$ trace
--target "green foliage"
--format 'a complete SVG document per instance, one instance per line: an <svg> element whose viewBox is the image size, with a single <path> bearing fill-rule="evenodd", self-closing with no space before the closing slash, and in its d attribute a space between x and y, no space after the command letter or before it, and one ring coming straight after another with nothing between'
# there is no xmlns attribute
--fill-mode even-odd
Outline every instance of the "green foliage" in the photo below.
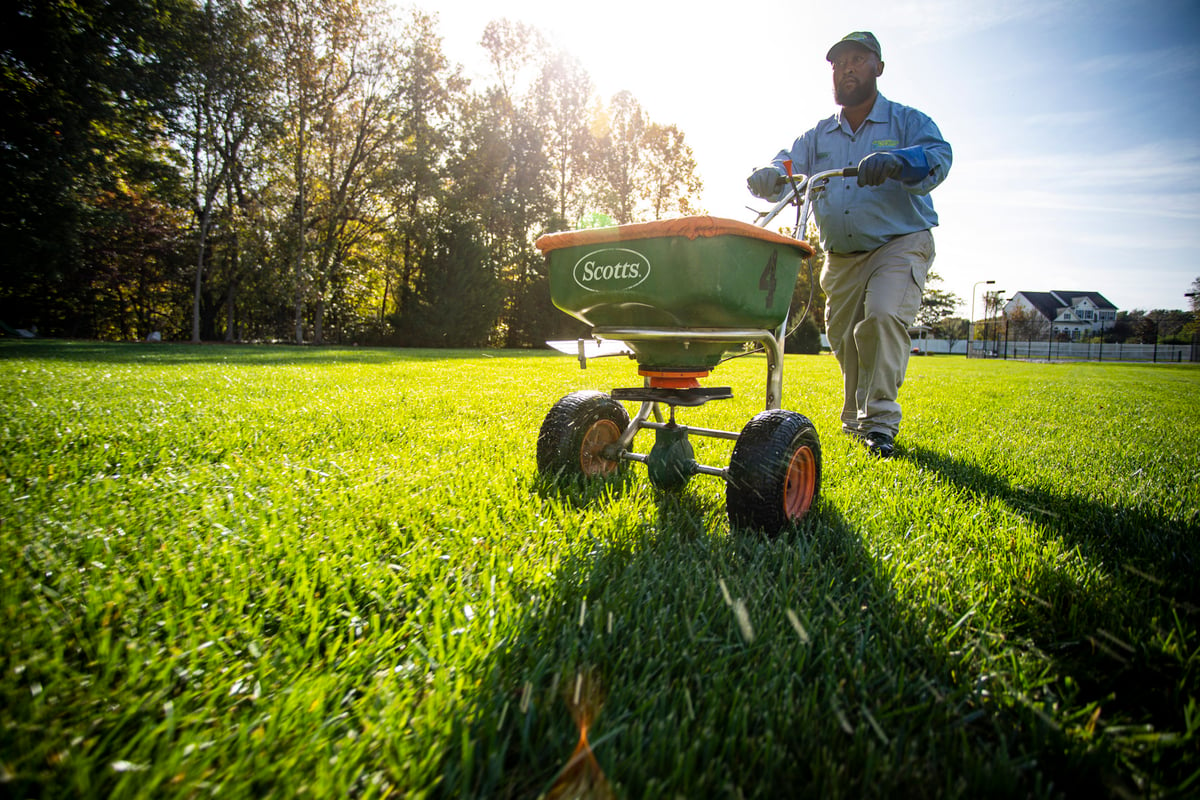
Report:
<svg viewBox="0 0 1200 800"><path fill-rule="evenodd" d="M187 0L78 0L13 0L0 13L5 40L0 57L0 319L26 326L39 322L42 330L95 336L95 277L85 252L93 235L110 236L111 206L105 203L127 183L156 194L148 202L167 206L178 199L171 178L177 166L160 145L164 119L177 105L176 84L184 68L184 33L194 19L195 7Z"/></svg>
<svg viewBox="0 0 1200 800"><path fill-rule="evenodd" d="M720 480L698 476L678 495L654 493L638 464L624 478L583 490L559 490L536 477L533 450L542 415L570 390L640 384L628 360L593 360L582 373L573 359L507 352L112 345L0 342L0 615L6 635L0 663L0 773L11 796L534 796L550 791L586 726L599 768L617 796L1024 797L1189 795L1200 781L1200 636L1194 566L1200 556L1200 439L1179 434L1200 425L1195 366L1047 365L960 359L914 359L901 398L906 415L896 458L880 462L838 431L841 379L829 356L788 356L784 404L813 418L825 453L822 500L811 517L773 541L727 527ZM744 357L721 366L713 379L734 388L734 399L679 412L686 424L737 430L761 407L764 359ZM726 464L729 442L696 440L701 462Z"/></svg>
<svg viewBox="0 0 1200 800"><path fill-rule="evenodd" d="M88 234L83 251L85 260L93 267L89 288L96 324L92 334L103 338L144 339L150 332L180 328L187 298L180 290L179 275L185 272L180 243L186 229L185 215L155 199L153 194L122 185L118 190L95 197Z"/></svg>
<svg viewBox="0 0 1200 800"><path fill-rule="evenodd" d="M963 303L962 299L955 294L935 287L934 284L941 282L942 278L935 272L930 272L927 277L927 282L916 318L916 323L932 327L944 319L951 316Z"/></svg>
<svg viewBox="0 0 1200 800"><path fill-rule="evenodd" d="M1148 312L1136 310L1118 312L1111 335L1106 335L1106 341L1152 344L1156 341L1168 344L1186 344L1191 342L1192 333L1195 329L1195 315L1190 311L1156 309Z"/></svg>
<svg viewBox="0 0 1200 800"><path fill-rule="evenodd" d="M954 343L968 338L970 327L970 323L967 319L959 317L945 317L932 325L933 337L947 340L951 349Z"/></svg>
<svg viewBox="0 0 1200 800"><path fill-rule="evenodd" d="M821 333L813 316L809 314L788 334L786 341L786 352L800 354L819 354L822 349L820 337Z"/></svg>
<svg viewBox="0 0 1200 800"><path fill-rule="evenodd" d="M397 338L409 346L426 347L471 347L486 346L492 337L503 307L503 288L490 262L477 230L468 223L456 223L439 233L431 249L425 253L413 307L408 314L396 319Z"/></svg>
<svg viewBox="0 0 1200 800"><path fill-rule="evenodd" d="M922 297L922 302L917 319L918 323L931 326L942 319L951 315L962 304L957 296L944 290L927 288Z"/></svg>
<svg viewBox="0 0 1200 800"><path fill-rule="evenodd" d="M681 130L651 121L631 94L604 103L575 58L555 50L531 27L503 21L489 24L482 41L496 71L491 82L472 86L444 53L436 16L413 8L396 20L382 0L261 0L66 2L20 3L6 6L2 21L14 44L0 54L0 142L0 321L51 335L136 339L157 328L173 339L341 341L426 330L431 308L453 306L453 297L430 298L438 279L424 274L447 216L476 227L483 258L503 288L503 305L487 335L466 337L529 347L570 326L549 302L543 260L532 244L539 235L592 212L628 221L695 211L696 164ZM153 276L146 275L135 247L113 249L118 240L155 251Z"/></svg>
<svg viewBox="0 0 1200 800"><path fill-rule="evenodd" d="M601 212L592 212L582 216L573 228L579 230L601 228L614 226L616 223L610 216Z"/></svg>

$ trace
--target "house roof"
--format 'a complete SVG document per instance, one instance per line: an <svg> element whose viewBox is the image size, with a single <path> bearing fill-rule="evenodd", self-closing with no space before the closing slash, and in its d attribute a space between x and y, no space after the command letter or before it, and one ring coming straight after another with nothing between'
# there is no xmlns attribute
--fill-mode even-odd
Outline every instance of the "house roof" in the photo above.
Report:
<svg viewBox="0 0 1200 800"><path fill-rule="evenodd" d="M1057 310L1065 305L1052 293L1048 292L1036 292L1022 291L1017 293L1025 298L1042 316L1051 321L1055 319L1057 315Z"/></svg>
<svg viewBox="0 0 1200 800"><path fill-rule="evenodd" d="M1098 309L1113 310L1117 308L1101 294L1097 292L1079 291L1053 290L1050 294L1056 295L1062 299L1062 305L1066 306L1071 304L1072 299L1082 297L1088 298Z"/></svg>
<svg viewBox="0 0 1200 800"><path fill-rule="evenodd" d="M1059 309L1070 307L1073 299L1084 297L1088 298L1097 309L1110 310L1116 310L1116 307L1101 294L1097 292L1081 291L1056 290L1048 292L1039 292L1021 291L1017 293L1025 298L1041 315L1052 321L1056 319Z"/></svg>

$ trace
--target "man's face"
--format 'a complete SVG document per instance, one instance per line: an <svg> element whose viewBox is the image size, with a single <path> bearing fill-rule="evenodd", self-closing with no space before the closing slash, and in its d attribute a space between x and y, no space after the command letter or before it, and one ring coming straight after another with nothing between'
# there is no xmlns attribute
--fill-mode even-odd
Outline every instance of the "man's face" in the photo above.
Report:
<svg viewBox="0 0 1200 800"><path fill-rule="evenodd" d="M832 64L835 101L843 107L858 105L870 99L876 93L876 79L882 71L882 64L873 52L863 47L853 44L848 44L836 50Z"/></svg>

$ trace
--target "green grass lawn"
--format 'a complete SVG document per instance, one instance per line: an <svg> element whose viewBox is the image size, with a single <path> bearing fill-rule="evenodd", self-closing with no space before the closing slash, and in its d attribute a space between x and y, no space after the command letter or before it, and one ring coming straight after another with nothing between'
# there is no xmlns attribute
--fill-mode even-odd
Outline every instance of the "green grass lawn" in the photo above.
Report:
<svg viewBox="0 0 1200 800"><path fill-rule="evenodd" d="M1200 793L1200 579L1200 369L1189 365L1043 365L936 357L913 359L901 398L906 413L896 458L880 462L837 431L841 381L831 356L788 357L784 406L812 417L825 448L822 501L800 526L774 539L728 528L721 480L700 475L675 496L653 491L640 464L595 489L561 491L537 478L533 453L541 420L558 397L577 389L638 385L635 364L622 358L589 363L544 354L0 342L0 794L17 797L567 796L575 786L560 777L585 729L595 757L592 797L1155 797ZM764 360L747 357L722 366L708 383L733 386L736 398L679 413L684 423L737 430L762 407ZM730 442L694 441L701 462L726 464Z"/></svg>

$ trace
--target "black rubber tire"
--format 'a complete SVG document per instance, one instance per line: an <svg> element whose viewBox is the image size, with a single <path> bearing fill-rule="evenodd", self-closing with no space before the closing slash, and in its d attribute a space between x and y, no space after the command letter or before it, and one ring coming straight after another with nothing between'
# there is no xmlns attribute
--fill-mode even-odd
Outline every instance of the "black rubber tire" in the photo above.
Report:
<svg viewBox="0 0 1200 800"><path fill-rule="evenodd" d="M760 412L745 425L732 452L726 487L726 504L731 527L758 530L772 536L803 518L818 500L821 477L821 452L818 434L810 420L799 413L779 409Z"/></svg>
<svg viewBox="0 0 1200 800"><path fill-rule="evenodd" d="M578 391L563 397L551 409L542 423L537 442L537 468L544 477L562 480L604 478L617 472L624 466L622 461L605 459L597 453L601 447L616 440L630 423L628 412L621 404L606 394L596 391Z"/></svg>

